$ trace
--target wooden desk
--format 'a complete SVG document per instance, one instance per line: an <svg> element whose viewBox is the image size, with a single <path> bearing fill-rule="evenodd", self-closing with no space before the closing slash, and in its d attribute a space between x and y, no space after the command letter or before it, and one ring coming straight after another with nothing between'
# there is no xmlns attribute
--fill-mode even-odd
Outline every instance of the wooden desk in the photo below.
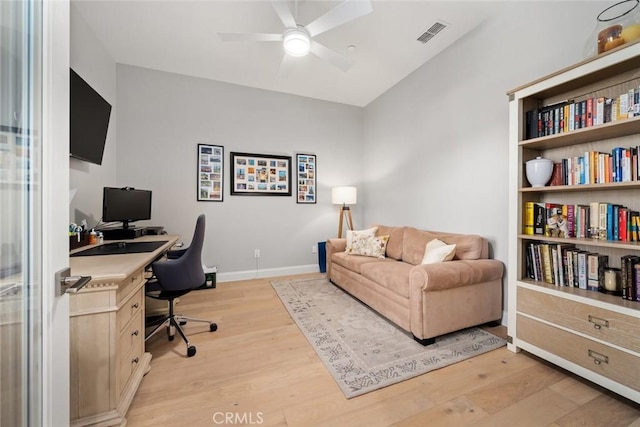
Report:
<svg viewBox="0 0 640 427"><path fill-rule="evenodd" d="M72 426L84 426L97 424L101 426L126 425L125 415L144 375L149 369L151 354L144 351L144 328L145 300L144 293L145 269L150 263L173 246L178 239L178 235L143 236L133 241L137 242L167 240L165 244L153 252L128 254L70 257L71 275L92 275L92 280L76 294L70 294L70 413ZM84 247L71 252L77 252L90 247Z"/></svg>

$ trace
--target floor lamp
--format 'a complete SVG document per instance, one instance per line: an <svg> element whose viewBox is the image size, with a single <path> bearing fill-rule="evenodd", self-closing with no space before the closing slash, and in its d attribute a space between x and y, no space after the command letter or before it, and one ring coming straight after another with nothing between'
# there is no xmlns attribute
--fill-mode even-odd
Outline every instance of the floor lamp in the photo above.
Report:
<svg viewBox="0 0 640 427"><path fill-rule="evenodd" d="M332 203L340 205L338 233L338 238L342 238L343 223L345 219L350 230L353 230L353 224L351 212L349 205L357 204L357 191L356 187L334 187L332 190L332 198L331 196Z"/></svg>

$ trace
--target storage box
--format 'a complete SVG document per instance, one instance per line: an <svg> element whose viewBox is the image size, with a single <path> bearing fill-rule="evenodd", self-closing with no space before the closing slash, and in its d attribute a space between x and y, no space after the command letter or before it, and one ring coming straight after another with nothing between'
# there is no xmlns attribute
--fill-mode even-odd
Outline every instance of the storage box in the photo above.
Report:
<svg viewBox="0 0 640 427"><path fill-rule="evenodd" d="M76 233L69 235L69 251L88 245L89 243L89 232L82 232L80 233Z"/></svg>
<svg viewBox="0 0 640 427"><path fill-rule="evenodd" d="M207 267L203 266L203 270L205 274L205 283L197 289L205 289L216 288L216 279L217 267Z"/></svg>

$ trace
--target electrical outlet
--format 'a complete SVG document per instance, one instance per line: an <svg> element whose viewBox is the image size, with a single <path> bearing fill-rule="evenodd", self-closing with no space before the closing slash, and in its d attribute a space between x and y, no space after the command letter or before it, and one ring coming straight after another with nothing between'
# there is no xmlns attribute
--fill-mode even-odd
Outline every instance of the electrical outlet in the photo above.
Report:
<svg viewBox="0 0 640 427"><path fill-rule="evenodd" d="M312 245L312 253L315 254L317 253L317 245Z"/></svg>
<svg viewBox="0 0 640 427"><path fill-rule="evenodd" d="M260 258L260 249L254 249L254 258Z"/></svg>

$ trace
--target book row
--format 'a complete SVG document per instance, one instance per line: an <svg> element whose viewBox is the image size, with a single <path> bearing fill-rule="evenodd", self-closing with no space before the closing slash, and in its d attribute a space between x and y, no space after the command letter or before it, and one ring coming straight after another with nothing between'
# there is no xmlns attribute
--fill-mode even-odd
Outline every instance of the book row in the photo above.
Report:
<svg viewBox="0 0 640 427"><path fill-rule="evenodd" d="M640 242L640 216L639 212L617 204L602 202L592 202L588 204L568 204L533 202L524 202L524 235L541 235L549 237L572 238L594 238L604 240L630 242Z"/></svg>
<svg viewBox="0 0 640 427"><path fill-rule="evenodd" d="M620 260L621 269L609 267L609 256L576 248L574 244L560 244L544 243L527 243L526 248L526 276L530 279L558 286L563 286L603 292L622 296L623 299L631 300L640 302L640 294L638 290L640 283L640 256L630 255L622 256Z"/></svg>
<svg viewBox="0 0 640 427"><path fill-rule="evenodd" d="M602 97L591 97L581 100L570 100L530 110L525 113L526 124L525 133L525 139L535 138L569 132L580 129L629 118L640 115L640 88L634 88L614 98Z"/></svg>
<svg viewBox="0 0 640 427"><path fill-rule="evenodd" d="M562 185L577 185L622 182L640 181L640 169L639 158L640 146L627 148L617 147L609 153L594 151L585 152L584 155L566 158L554 163L553 171L549 185L553 186Z"/></svg>

